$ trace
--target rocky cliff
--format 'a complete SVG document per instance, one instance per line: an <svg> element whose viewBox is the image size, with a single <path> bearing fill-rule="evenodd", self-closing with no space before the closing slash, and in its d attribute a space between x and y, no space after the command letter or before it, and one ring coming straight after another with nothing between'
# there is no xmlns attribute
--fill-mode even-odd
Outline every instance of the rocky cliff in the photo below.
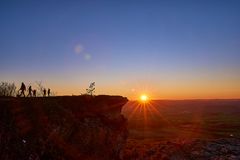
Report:
<svg viewBox="0 0 240 160"><path fill-rule="evenodd" d="M142 140L137 140L129 139L128 144L125 148L123 158L125 160L240 160L240 138L220 138L218 139L198 139L189 141L179 140L164 141L148 140L140 141Z"/></svg>
<svg viewBox="0 0 240 160"><path fill-rule="evenodd" d="M52 159L60 160L65 159L69 160L90 159L106 160L111 159L120 159L122 150L126 142L128 132L126 126L127 121L121 114L122 106L127 102L127 98L116 96L66 96L62 97L49 97L27 98L8 98L0 97L0 159L4 160L29 159L33 160L38 159Z"/></svg>

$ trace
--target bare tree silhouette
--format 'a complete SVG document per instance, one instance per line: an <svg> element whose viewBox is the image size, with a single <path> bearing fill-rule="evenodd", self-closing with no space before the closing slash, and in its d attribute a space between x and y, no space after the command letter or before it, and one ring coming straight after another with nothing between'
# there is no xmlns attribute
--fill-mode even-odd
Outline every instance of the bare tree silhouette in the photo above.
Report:
<svg viewBox="0 0 240 160"><path fill-rule="evenodd" d="M15 96L16 94L16 87L14 83L2 82L0 84L0 96Z"/></svg>
<svg viewBox="0 0 240 160"><path fill-rule="evenodd" d="M42 81L36 81L37 89L37 96L44 96L44 86L42 85Z"/></svg>
<svg viewBox="0 0 240 160"><path fill-rule="evenodd" d="M87 88L86 90L87 94L92 96L95 91L95 82L91 82L93 83L90 83L88 90Z"/></svg>

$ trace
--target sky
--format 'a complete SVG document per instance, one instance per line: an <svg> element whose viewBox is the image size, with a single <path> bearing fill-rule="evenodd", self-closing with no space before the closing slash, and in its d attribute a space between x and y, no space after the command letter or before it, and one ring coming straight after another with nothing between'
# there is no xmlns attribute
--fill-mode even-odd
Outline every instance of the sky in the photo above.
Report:
<svg viewBox="0 0 240 160"><path fill-rule="evenodd" d="M96 94L122 95L134 100L143 92L153 99L180 99L223 98L240 98L240 1L236 0L147 0L115 0L104 1L86 0L48 0L44 1L30 0L15 1L11 0L0 0L0 81L14 82L19 88L21 81L36 88L36 82L41 81L44 87L50 88L58 95L83 95L91 82L96 82Z"/></svg>

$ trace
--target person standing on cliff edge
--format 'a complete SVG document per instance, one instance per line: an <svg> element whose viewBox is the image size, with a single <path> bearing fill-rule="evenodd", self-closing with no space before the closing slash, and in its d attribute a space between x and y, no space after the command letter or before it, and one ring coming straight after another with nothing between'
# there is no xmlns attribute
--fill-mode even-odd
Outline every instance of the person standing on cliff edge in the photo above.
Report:
<svg viewBox="0 0 240 160"><path fill-rule="evenodd" d="M43 97L47 96L46 95L46 89L44 87L43 93Z"/></svg>
<svg viewBox="0 0 240 160"><path fill-rule="evenodd" d="M32 87L30 85L28 89L28 93L27 98L28 96L32 97Z"/></svg>
<svg viewBox="0 0 240 160"><path fill-rule="evenodd" d="M21 96L23 95L25 98L25 93L26 87L24 83L22 82L21 86L19 90L20 91L22 92L18 95Z"/></svg>
<svg viewBox="0 0 240 160"><path fill-rule="evenodd" d="M47 94L48 92L48 98L50 95L50 89L48 88Z"/></svg>
<svg viewBox="0 0 240 160"><path fill-rule="evenodd" d="M36 89L34 89L33 92L33 97L36 97Z"/></svg>

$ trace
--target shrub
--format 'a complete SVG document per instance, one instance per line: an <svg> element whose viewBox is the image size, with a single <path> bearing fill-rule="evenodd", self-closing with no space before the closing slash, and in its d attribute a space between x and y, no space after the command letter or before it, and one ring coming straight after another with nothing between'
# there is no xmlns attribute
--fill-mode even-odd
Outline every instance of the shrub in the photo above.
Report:
<svg viewBox="0 0 240 160"><path fill-rule="evenodd" d="M16 92L16 87L14 83L2 82L1 81L0 88L0 96L15 96Z"/></svg>

